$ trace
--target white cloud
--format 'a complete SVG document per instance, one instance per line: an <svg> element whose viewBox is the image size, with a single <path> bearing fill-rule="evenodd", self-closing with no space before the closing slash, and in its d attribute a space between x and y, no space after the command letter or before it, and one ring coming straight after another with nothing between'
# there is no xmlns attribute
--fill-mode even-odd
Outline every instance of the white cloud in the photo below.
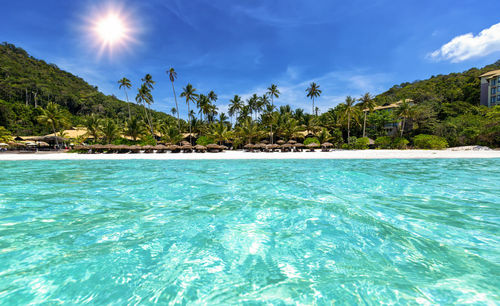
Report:
<svg viewBox="0 0 500 306"><path fill-rule="evenodd" d="M454 63L464 61L471 58L484 56L496 52L500 52L500 22L482 31L475 37L473 33L469 33L455 37L449 42L444 45L439 49L429 54L431 58L439 60L449 60Z"/></svg>

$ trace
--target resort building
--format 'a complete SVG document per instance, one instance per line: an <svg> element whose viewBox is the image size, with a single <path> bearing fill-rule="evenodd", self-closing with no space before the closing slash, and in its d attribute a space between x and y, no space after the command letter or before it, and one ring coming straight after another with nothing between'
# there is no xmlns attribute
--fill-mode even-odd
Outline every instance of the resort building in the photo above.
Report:
<svg viewBox="0 0 500 306"><path fill-rule="evenodd" d="M480 97L480 104L486 106L491 107L496 105L500 105L500 70L495 70L483 74L480 76L481 80L480 82L481 86Z"/></svg>
<svg viewBox="0 0 500 306"><path fill-rule="evenodd" d="M388 136L393 136L397 135L400 130L402 124L402 120L400 120L396 122L386 123L384 126L384 130ZM398 108L403 102L402 100L401 100L391 104L385 104L374 108L373 111L377 112L378 111L389 111L391 112ZM405 123L404 131L409 131L413 129L413 125L411 120L407 120ZM413 105L413 100L409 99L404 100L409 103L411 105ZM362 111L368 111L370 110L366 109Z"/></svg>

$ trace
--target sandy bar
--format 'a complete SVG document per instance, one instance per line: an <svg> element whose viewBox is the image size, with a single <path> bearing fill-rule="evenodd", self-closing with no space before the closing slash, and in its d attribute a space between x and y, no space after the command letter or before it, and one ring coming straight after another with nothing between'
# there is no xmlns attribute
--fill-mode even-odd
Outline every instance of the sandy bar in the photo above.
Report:
<svg viewBox="0 0 500 306"><path fill-rule="evenodd" d="M487 151L461 151L439 150L345 150L347 151L313 152L272 152L274 153L260 152L228 151L220 153L154 153L124 154L88 154L66 153L0 153L0 161L33 160L121 160L136 159L159 160L245 160L298 159L425 159L490 158L500 158L500 151L495 150Z"/></svg>

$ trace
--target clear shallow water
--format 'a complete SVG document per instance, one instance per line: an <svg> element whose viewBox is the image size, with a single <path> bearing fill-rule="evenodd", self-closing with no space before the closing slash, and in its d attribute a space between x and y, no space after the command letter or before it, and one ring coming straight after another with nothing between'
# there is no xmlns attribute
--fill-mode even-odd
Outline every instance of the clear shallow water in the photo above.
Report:
<svg viewBox="0 0 500 306"><path fill-rule="evenodd" d="M500 296L500 160L372 160L174 161L44 161L0 162L0 304L55 303L136 304L163 303L254 304L264 303L285 304L374 303L378 301L401 303L499 303Z"/></svg>

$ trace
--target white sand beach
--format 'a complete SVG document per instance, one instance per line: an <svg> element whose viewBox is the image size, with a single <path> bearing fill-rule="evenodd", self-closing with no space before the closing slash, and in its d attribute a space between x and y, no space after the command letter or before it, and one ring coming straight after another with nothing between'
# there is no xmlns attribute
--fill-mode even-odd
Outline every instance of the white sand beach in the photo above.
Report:
<svg viewBox="0 0 500 306"><path fill-rule="evenodd" d="M42 152L34 153L4 153L0 154L0 161L33 160L119 160L138 159L161 160L242 160L248 159L257 160L286 159L427 159L492 158L500 158L500 150L477 151L471 150L449 150L353 150L322 152L321 151L311 152L272 152L274 153L261 152L227 151L219 153L150 153L128 154L93 154L59 153Z"/></svg>

